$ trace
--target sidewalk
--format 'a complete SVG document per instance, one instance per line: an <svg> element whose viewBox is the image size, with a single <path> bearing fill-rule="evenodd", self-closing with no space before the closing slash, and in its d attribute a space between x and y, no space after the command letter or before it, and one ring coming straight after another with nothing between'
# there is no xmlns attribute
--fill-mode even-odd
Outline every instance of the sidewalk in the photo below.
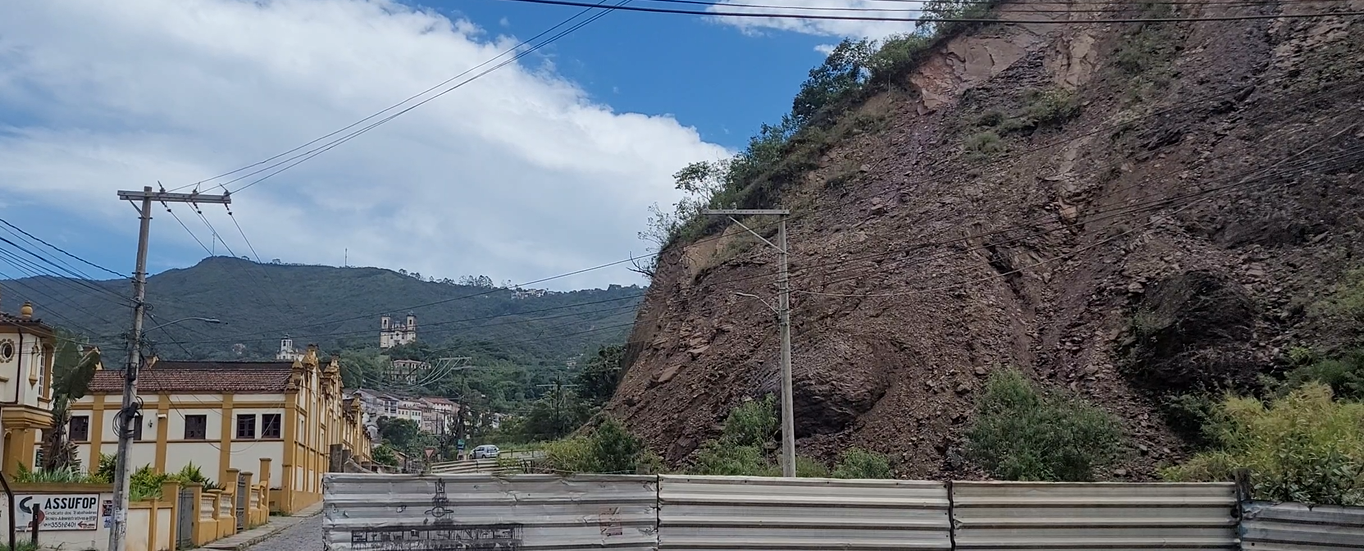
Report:
<svg viewBox="0 0 1364 551"><path fill-rule="evenodd" d="M287 517L281 516L271 516L266 524L239 533L210 543L204 546L203 549L234 551L251 546L307 520L321 512L324 503L320 502Z"/></svg>

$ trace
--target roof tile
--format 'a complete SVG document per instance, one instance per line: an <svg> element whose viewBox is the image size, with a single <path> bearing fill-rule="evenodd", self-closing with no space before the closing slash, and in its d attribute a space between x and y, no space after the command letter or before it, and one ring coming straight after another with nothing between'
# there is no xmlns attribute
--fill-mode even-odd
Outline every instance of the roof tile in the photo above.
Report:
<svg viewBox="0 0 1364 551"><path fill-rule="evenodd" d="M138 393L284 393L291 375L292 362L282 361L254 362L226 362L158 361L149 369L142 369L138 375ZM90 394L118 394L122 392L124 371L120 370L102 370L96 372L90 384Z"/></svg>

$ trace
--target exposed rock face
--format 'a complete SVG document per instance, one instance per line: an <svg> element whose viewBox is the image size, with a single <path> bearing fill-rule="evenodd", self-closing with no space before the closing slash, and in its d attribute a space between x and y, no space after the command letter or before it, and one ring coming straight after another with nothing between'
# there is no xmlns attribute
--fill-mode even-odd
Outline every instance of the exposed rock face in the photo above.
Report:
<svg viewBox="0 0 1364 551"><path fill-rule="evenodd" d="M793 295L795 402L799 453L829 460L851 445L891 454L901 477L977 477L960 459L960 434L970 422L975 396L992 370L1017 366L1048 386L1075 391L1124 419L1132 451L1116 471L1125 479L1150 479L1156 465L1179 459L1184 445L1160 419L1153 394L1173 385L1244 385L1296 343L1344 341L1354 336L1303 313L1364 252L1359 233L1364 226L1364 127L1364 20L1328 18L1163 25L1144 31L1132 25L992 25L951 40L893 90L871 99L852 115L885 121L883 131L854 135L836 146L804 180L785 185L779 203L794 209L789 225ZM685 462L740 401L777 389L779 339L774 317L765 306L736 292L773 296L775 267L770 249L732 228L723 236L665 250L631 339L639 348L608 412L624 420L670 462ZM1030 90L1075 89L1081 110L1077 119L1002 133L1004 153L972 154L963 146L992 111L1008 118L1024 112ZM1189 7L1180 16L1259 12L1276 8ZM1294 2L1283 11L1323 9Z"/></svg>

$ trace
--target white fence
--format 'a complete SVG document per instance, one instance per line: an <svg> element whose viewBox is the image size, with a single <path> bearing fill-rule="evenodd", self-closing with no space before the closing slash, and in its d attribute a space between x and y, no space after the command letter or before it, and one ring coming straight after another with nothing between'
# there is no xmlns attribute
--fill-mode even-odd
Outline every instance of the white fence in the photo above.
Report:
<svg viewBox="0 0 1364 551"><path fill-rule="evenodd" d="M987 551L1011 549L1145 549L1237 549L1236 524L1237 502L1234 484L1086 483L957 482L952 485L952 500L955 544L957 549Z"/></svg>
<svg viewBox="0 0 1364 551"><path fill-rule="evenodd" d="M1309 507L1299 504L1282 504L1252 503L1246 507L1241 524L1242 549L1262 551L1339 551L1364 549L1364 509L1326 506Z"/></svg>
<svg viewBox="0 0 1364 551"><path fill-rule="evenodd" d="M652 476L584 475L566 478L552 475L519 475L505 478L487 474L430 476L330 473L324 478L324 539L327 549L338 551L405 551L471 549L510 549L523 550L581 548L596 549L649 550L657 547L657 478Z"/></svg>
<svg viewBox="0 0 1364 551"><path fill-rule="evenodd" d="M1162 549L1182 550L1333 551L1364 548L1364 509L1247 504L1243 520L1233 484L1187 484L960 482L890 481L722 477L594 475L397 475L329 473L324 480L324 540L329 551L451 551L460 549L795 550L999 550L1046 549L1056 551Z"/></svg>
<svg viewBox="0 0 1364 551"><path fill-rule="evenodd" d="M764 549L779 550L812 549L848 549L851 544L860 549L951 549L948 493L944 483L919 481L866 481L732 477L696 477L660 476L659 481L658 543L660 549Z"/></svg>

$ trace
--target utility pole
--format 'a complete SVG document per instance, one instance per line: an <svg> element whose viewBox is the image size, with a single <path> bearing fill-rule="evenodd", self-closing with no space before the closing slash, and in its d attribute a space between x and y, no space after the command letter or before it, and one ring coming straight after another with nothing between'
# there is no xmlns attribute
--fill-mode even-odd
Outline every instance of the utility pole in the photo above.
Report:
<svg viewBox="0 0 1364 551"><path fill-rule="evenodd" d="M763 300L764 305L778 314L781 333L781 397L782 451L781 464L784 477L792 478L796 477L795 458L793 401L791 354L790 293L788 266L788 249L786 225L786 218L791 212L786 209L703 209L702 215L727 216L732 221L777 251L779 268L778 279L779 291L778 304L775 308ZM735 216L760 216L774 215L779 217L778 242L774 244L737 220ZM743 296L762 299L753 295L739 293Z"/></svg>
<svg viewBox="0 0 1364 551"><path fill-rule="evenodd" d="M115 418L115 428L118 434L118 442L113 485L113 506L109 539L107 551L125 551L129 484L129 457L133 431L131 424L137 414L137 376L141 361L143 319L146 309L145 301L146 265L149 242L152 203L197 203L230 204L230 194L215 195L157 192L148 186L141 191L118 191L118 199L142 203L138 209L140 216L140 231L133 283L134 299L134 311L132 331L129 337L129 352L124 374L124 386L120 411Z"/></svg>

